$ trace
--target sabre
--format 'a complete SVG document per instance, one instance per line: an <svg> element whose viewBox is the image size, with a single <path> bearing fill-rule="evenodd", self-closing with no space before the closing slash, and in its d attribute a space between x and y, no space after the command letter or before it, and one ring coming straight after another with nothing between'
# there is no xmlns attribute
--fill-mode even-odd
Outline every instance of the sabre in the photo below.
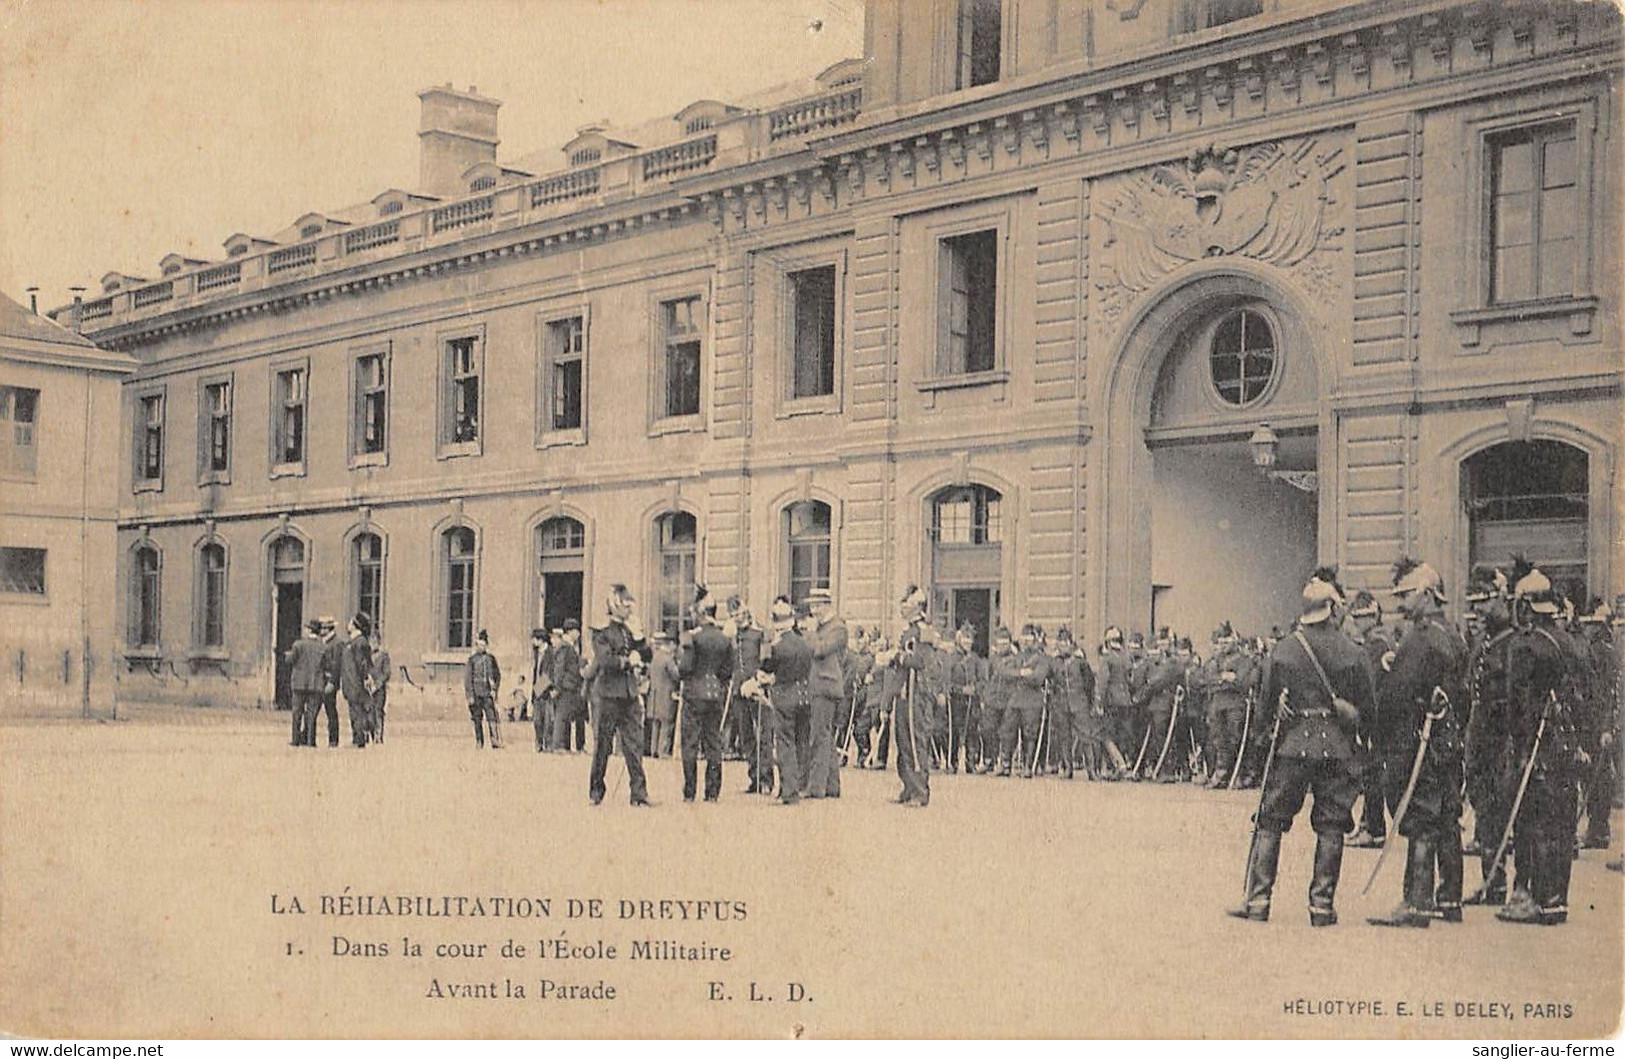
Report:
<svg viewBox="0 0 1625 1059"><path fill-rule="evenodd" d="M1259 804L1252 818L1252 831L1246 868L1244 872L1244 901L1252 862L1256 847L1256 840L1260 827L1259 823L1268 789L1267 782L1272 767L1277 745L1282 718L1287 708L1287 688L1282 688L1279 696L1268 750L1261 778Z"/></svg>
<svg viewBox="0 0 1625 1059"><path fill-rule="evenodd" d="M1257 689L1249 691L1246 700L1243 731L1238 745L1226 789L1234 789L1239 775L1241 764L1246 752L1248 738L1250 734L1250 725Z"/></svg>
<svg viewBox="0 0 1625 1059"><path fill-rule="evenodd" d="M1556 691L1549 692L1549 705L1543 710L1531 749L1523 770L1518 788L1510 810L1506 827L1496 851L1490 876L1485 879L1480 892L1487 890L1497 875L1504 872L1504 857L1515 828L1517 818L1529 783L1548 719L1550 706L1556 704Z"/></svg>
<svg viewBox="0 0 1625 1059"><path fill-rule="evenodd" d="M909 739L911 747L912 765L913 770L920 770L921 764L917 748L915 731L914 698L916 672L911 668L908 672L906 687L908 717Z"/></svg>
<svg viewBox="0 0 1625 1059"><path fill-rule="evenodd" d="M1040 756L1043 750L1044 738L1049 712L1049 705L1046 698L1041 715L1041 721L1033 752L1033 763L1027 778L1031 778L1038 770Z"/></svg>
<svg viewBox="0 0 1625 1059"><path fill-rule="evenodd" d="M1137 777L1140 771L1146 751L1148 746L1151 729L1148 722L1142 741L1140 748L1131 771L1131 775Z"/></svg>
<svg viewBox="0 0 1625 1059"><path fill-rule="evenodd" d="M1171 743L1172 736L1178 720L1180 708L1184 698L1185 692L1183 684L1176 686L1169 721L1164 740L1153 770L1153 779L1160 777L1160 771Z"/></svg>
<svg viewBox="0 0 1625 1059"><path fill-rule="evenodd" d="M1397 834L1412 801L1430 742L1432 729L1435 722L1443 718L1450 706L1450 700L1443 688L1435 686L1425 716L1417 750L1402 797L1395 811L1392 822L1392 830ZM1384 843L1374 866L1362 890L1362 895L1368 893L1378 875L1389 852L1398 843Z"/></svg>

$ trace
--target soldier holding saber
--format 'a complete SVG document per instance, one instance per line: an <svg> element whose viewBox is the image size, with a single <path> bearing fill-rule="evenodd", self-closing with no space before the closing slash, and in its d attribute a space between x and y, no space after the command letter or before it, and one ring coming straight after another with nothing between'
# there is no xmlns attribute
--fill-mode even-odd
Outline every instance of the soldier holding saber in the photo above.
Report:
<svg viewBox="0 0 1625 1059"><path fill-rule="evenodd" d="M1312 927L1330 926L1337 922L1334 900L1341 869L1344 835L1353 828L1352 807L1359 788L1355 773L1353 735L1361 713L1372 708L1373 692L1369 665L1359 648L1338 630L1334 616L1344 599L1333 568L1322 568L1305 584L1299 629L1276 644L1267 660L1263 680L1263 703L1277 710L1275 752L1268 761L1248 862L1244 903L1228 913L1239 919L1267 921L1276 879L1282 834L1288 830L1310 791L1314 799L1309 820L1317 838L1309 897L1309 916Z"/></svg>

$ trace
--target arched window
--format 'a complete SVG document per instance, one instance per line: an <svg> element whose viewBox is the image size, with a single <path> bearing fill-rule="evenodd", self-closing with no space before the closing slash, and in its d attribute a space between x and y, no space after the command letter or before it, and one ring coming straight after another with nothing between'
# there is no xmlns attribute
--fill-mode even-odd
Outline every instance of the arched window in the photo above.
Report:
<svg viewBox="0 0 1625 1059"><path fill-rule="evenodd" d="M1267 319L1259 311L1240 309L1225 317L1215 329L1209 356L1210 375L1215 390L1224 402L1237 406L1249 405L1263 396L1275 374L1277 361L1275 336Z"/></svg>
<svg viewBox="0 0 1625 1059"><path fill-rule="evenodd" d="M441 540L442 560L444 568L444 646L448 649L466 649L472 647L477 609L476 562L476 537L473 530L464 526L456 526L444 531Z"/></svg>
<svg viewBox="0 0 1625 1059"><path fill-rule="evenodd" d="M161 641L161 557L157 548L149 543L139 546L132 551L129 625L127 637L129 647L156 648Z"/></svg>
<svg viewBox="0 0 1625 1059"><path fill-rule="evenodd" d="M356 535L352 543L352 582L355 586L354 611L369 616L376 634L382 636L384 596L384 545L380 535L372 532L363 532Z"/></svg>
<svg viewBox="0 0 1625 1059"><path fill-rule="evenodd" d="M199 646L209 648L224 647L225 614L227 597L227 556L224 544L211 540L199 549L199 594L201 605L198 609L196 639Z"/></svg>
<svg viewBox="0 0 1625 1059"><path fill-rule="evenodd" d="M789 505L783 512L783 528L786 552L787 591L793 603L802 603L813 589L827 589L831 588L832 519L830 506L814 499Z"/></svg>
<svg viewBox="0 0 1625 1059"><path fill-rule="evenodd" d="M676 510L660 516L656 521L657 578L658 592L656 616L659 628L675 636L681 632L684 611L691 601L697 574L697 523L694 515Z"/></svg>
<svg viewBox="0 0 1625 1059"><path fill-rule="evenodd" d="M1557 441L1502 442L1478 453L1463 462L1463 494L1469 522L1470 564L1474 571L1508 567L1514 555L1524 554L1579 606L1587 600L1588 580L1589 458L1582 449Z"/></svg>

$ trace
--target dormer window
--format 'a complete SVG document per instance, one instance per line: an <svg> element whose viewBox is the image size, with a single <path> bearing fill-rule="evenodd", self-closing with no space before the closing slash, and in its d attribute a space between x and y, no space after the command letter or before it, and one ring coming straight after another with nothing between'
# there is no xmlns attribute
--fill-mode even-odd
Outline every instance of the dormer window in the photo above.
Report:
<svg viewBox="0 0 1625 1059"><path fill-rule="evenodd" d="M402 212L404 208L404 203L398 199L391 201L387 201L380 205L378 212L380 216L388 216Z"/></svg>

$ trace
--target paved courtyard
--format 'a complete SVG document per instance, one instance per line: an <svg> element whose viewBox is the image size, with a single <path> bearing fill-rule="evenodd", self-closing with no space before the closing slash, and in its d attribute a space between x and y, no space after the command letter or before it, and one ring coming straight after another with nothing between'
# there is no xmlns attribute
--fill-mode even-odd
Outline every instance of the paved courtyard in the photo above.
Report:
<svg viewBox="0 0 1625 1059"><path fill-rule="evenodd" d="M1377 853L1347 852L1336 929L1311 931L1304 910L1312 837L1303 826L1288 835L1273 923L1241 924L1222 915L1239 894L1253 794L1177 788L936 775L928 811L893 807L891 774L846 771L844 798L787 809L743 793L743 765L728 764L721 804L683 805L676 762L649 762L654 810L630 810L618 761L604 806L586 804L587 757L534 754L527 725L512 728L506 750L476 752L464 721L393 723L388 743L365 750L287 747L287 714L145 708L122 721L0 724L0 1030L47 1035L496 1036L627 1034L1350 1036L1582 1037L1610 1032L1621 1010L1622 879L1590 851L1574 866L1571 923L1561 928L1508 927L1471 908L1466 924L1401 933L1366 927L1362 918L1394 902L1402 865L1394 855L1369 897L1358 893ZM587 986L588 999L558 999L567 986ZM439 915L463 897L464 915Z"/></svg>

